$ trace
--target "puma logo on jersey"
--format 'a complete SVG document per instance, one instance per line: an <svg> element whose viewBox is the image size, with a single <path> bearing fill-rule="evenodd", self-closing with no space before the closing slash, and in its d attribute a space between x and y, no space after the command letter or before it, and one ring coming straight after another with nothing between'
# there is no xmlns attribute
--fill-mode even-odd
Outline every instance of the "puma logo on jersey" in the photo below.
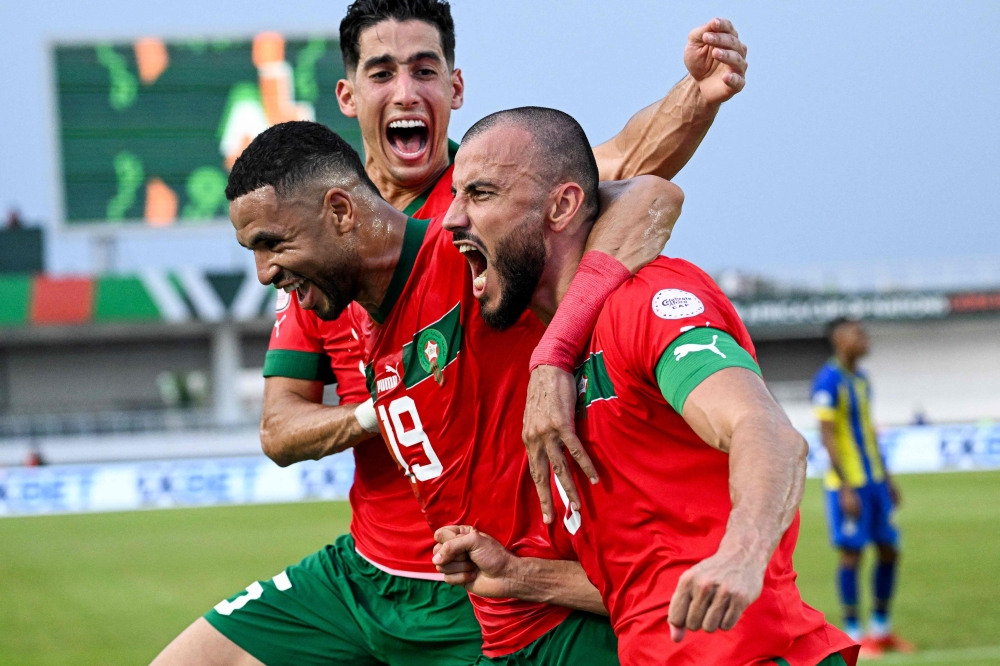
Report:
<svg viewBox="0 0 1000 666"><path fill-rule="evenodd" d="M377 380L376 385L377 393L383 393L391 390L399 384L400 380L399 372L392 366L386 364L385 367L386 372L390 373L389 376Z"/></svg>
<svg viewBox="0 0 1000 666"><path fill-rule="evenodd" d="M274 326L275 332L275 338L280 337L280 327L286 318L287 315L282 315L280 318L276 319Z"/></svg>
<svg viewBox="0 0 1000 666"><path fill-rule="evenodd" d="M704 351L710 351L725 359L726 355L717 348L716 344L718 339L718 335L713 335L713 339L711 343L707 344L698 344L692 343L681 345L673 351L675 357L675 361L679 361L689 354Z"/></svg>

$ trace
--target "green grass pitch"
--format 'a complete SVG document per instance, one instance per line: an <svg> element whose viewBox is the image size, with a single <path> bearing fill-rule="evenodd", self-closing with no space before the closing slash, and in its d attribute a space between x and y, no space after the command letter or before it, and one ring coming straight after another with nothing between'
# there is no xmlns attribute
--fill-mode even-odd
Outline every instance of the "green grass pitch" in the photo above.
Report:
<svg viewBox="0 0 1000 666"><path fill-rule="evenodd" d="M252 580L270 577L345 531L350 517L347 503L337 502L0 519L0 664L34 665L47 664L146 664L169 640L218 601L246 587ZM917 643L923 652L915 657L884 659L883 664L1000 664L1000 472L900 476L905 501L897 519L903 531L904 554L894 620L901 634ZM810 480L802 510L802 531L795 560L804 599L838 619L833 583L834 553L828 548L820 485Z"/></svg>

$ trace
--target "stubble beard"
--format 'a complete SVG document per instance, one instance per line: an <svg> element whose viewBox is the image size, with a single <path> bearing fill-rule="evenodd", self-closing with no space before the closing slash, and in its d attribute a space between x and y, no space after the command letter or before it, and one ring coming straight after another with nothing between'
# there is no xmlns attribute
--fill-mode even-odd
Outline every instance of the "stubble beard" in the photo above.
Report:
<svg viewBox="0 0 1000 666"><path fill-rule="evenodd" d="M490 328L502 331L514 325L529 306L545 268L546 254L540 214L524 221L497 244L492 267L500 287L500 297L496 307L490 308L480 299L482 319Z"/></svg>
<svg viewBox="0 0 1000 666"><path fill-rule="evenodd" d="M360 266L360 260L354 258L335 266L331 266L325 270L312 281L314 286L323 294L325 302L317 305L314 311L321 320L332 321L337 319L356 297L358 290Z"/></svg>

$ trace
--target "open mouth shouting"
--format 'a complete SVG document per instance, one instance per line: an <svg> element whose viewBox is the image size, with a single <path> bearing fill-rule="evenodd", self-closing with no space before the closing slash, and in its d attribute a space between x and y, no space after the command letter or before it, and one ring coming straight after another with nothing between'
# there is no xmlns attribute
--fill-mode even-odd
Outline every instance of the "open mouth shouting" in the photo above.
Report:
<svg viewBox="0 0 1000 666"><path fill-rule="evenodd" d="M473 280L473 295L478 299L484 298L488 281L489 263L483 250L471 241L467 240L456 240L454 243L457 248L465 257L469 262Z"/></svg>
<svg viewBox="0 0 1000 666"><path fill-rule="evenodd" d="M423 118L398 118L390 121L386 127L386 141L392 151L396 156L405 161L414 161L423 157L427 151L430 134L428 124Z"/></svg>
<svg viewBox="0 0 1000 666"><path fill-rule="evenodd" d="M304 309L313 309L317 306L320 293L317 287L312 283L300 277L290 275L285 277L280 281L275 283L276 287L282 290L286 293L290 294L294 291L297 295L300 306Z"/></svg>

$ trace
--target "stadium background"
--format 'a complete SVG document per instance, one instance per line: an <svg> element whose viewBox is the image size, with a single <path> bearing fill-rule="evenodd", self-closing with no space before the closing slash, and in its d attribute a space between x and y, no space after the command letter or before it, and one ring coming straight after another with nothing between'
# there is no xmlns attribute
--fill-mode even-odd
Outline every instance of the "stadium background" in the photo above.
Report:
<svg viewBox="0 0 1000 666"><path fill-rule="evenodd" d="M104 3L85 13L68 3L41 3L33 9L0 9L6 62L39 64L2 74L11 102L2 110L0 203L22 212L0 236L0 512L0 642L0 663L143 663L202 610L253 579L268 576L346 530L350 456L279 469L260 456L256 428L273 294L255 283L247 254L234 247L218 191L230 150L259 125L301 114L332 124L356 141L329 94L341 68L334 36L342 6L302 5L303 20L274 17L262 2L231 18L221 6L180 5L160 18ZM708 267L738 306L754 337L768 383L798 427L816 444L808 403L808 380L830 352L821 336L824 323L841 314L865 317L872 335L871 370L883 445L903 484L905 553L896 624L924 650L905 663L1000 663L1000 536L1000 424L1000 239L987 195L996 185L996 129L976 107L997 68L968 31L998 35L998 12L983 4L946 12L935 5L846 6L837 10L756 9L721 4L708 10L732 18L750 47L749 87L723 111L700 151L677 180L688 192L685 214L668 251ZM682 76L679 52L687 30L709 16L642 3L627 8L567 3L550 6L457 2L458 60L470 83L466 108L456 114L453 136L488 110L526 102L561 106L579 117L598 142ZM812 480L803 507L803 531L796 562L805 599L837 617L819 488ZM554 38L538 27L562 21L567 34ZM823 453L814 447L811 474L823 467Z"/></svg>

